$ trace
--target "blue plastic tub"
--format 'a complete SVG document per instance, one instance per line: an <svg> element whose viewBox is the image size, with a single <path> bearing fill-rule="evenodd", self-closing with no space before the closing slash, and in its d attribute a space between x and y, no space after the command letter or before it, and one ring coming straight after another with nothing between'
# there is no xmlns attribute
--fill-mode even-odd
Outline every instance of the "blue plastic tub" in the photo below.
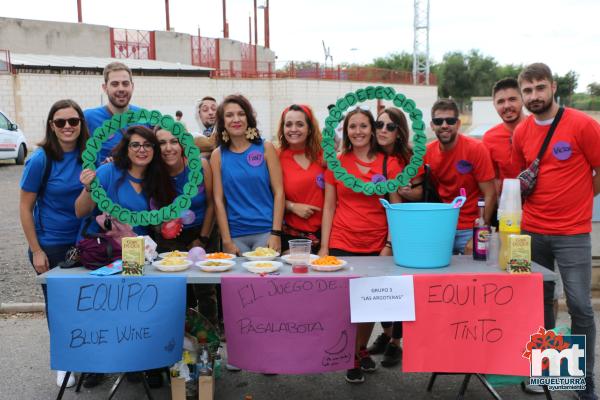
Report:
<svg viewBox="0 0 600 400"><path fill-rule="evenodd" d="M391 204L384 199L380 200L385 209L390 230L394 261L398 266L414 268L436 268L447 267L450 263L460 208L465 201L465 197L459 196L451 204L437 203L403 203Z"/></svg>

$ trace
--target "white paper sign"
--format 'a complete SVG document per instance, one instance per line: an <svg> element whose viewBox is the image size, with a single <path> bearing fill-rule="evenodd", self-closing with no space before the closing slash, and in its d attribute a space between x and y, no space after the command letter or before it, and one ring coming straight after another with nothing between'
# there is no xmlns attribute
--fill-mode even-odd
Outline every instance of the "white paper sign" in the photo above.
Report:
<svg viewBox="0 0 600 400"><path fill-rule="evenodd" d="M350 279L350 293L351 323L366 322L399 321L415 321L414 291L412 274L404 276L386 276Z"/></svg>

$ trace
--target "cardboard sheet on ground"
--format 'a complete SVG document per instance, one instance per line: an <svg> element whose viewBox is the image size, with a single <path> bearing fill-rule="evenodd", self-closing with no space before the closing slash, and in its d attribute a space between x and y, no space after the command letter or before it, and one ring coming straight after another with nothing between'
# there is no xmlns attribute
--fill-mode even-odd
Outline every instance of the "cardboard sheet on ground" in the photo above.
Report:
<svg viewBox="0 0 600 400"><path fill-rule="evenodd" d="M350 323L349 292L349 277L314 276L290 277L231 276L221 278L224 319L227 344L228 362L244 370L269 373L300 374L352 369L355 343L355 326Z"/></svg>
<svg viewBox="0 0 600 400"><path fill-rule="evenodd" d="M144 370L172 365L181 359L184 329L186 284L185 277L166 276L158 277L124 277L120 276L94 277L59 276L47 278L49 309L51 369L84 372L123 372Z"/></svg>
<svg viewBox="0 0 600 400"><path fill-rule="evenodd" d="M404 333L403 372L462 372L516 375L529 376L529 361L521 356L531 336L543 323L543 283L541 274L521 275L502 274L468 275L414 275L416 321L404 323Z"/></svg>
<svg viewBox="0 0 600 400"><path fill-rule="evenodd" d="M350 293L351 319L352 323L365 322L394 321L415 321L415 315L413 285L413 278L410 274L406 276L390 276L372 277L352 279L350 282Z"/></svg>

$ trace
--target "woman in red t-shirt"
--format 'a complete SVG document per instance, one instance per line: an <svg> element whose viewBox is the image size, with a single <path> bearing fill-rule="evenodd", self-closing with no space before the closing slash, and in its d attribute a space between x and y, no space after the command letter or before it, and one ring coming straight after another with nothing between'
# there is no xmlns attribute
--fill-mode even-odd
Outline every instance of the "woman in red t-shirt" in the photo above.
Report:
<svg viewBox="0 0 600 400"><path fill-rule="evenodd" d="M327 170L325 176L325 199L323 209L321 247L318 255L351 256L388 256L392 254L385 210L378 200L384 196L373 195L368 196L345 187L343 183L336 180L331 171ZM346 114L343 125L342 153L338 157L342 165L349 173L366 182L378 182L387 180L385 176L394 177L400 172L400 166L395 156L387 159L386 174L384 174L384 156L378 149L375 133L375 121L370 111L362 108L356 108ZM369 355L366 346L373 327L373 323L363 323L357 325L356 348L356 356L354 368L347 371L346 380L352 383L364 382L363 371L370 372L376 370L376 365ZM389 195L390 202L399 202L400 198L397 192Z"/></svg>
<svg viewBox="0 0 600 400"><path fill-rule="evenodd" d="M280 145L279 157L283 173L283 181L285 197L285 210L282 243L282 250L286 251L289 247L288 241L292 239L310 239L312 243L312 251L316 254L320 245L320 234L322 211L324 196L324 174L325 168L320 147L321 133L310 106L294 104L284 110L281 117L277 134Z"/></svg>

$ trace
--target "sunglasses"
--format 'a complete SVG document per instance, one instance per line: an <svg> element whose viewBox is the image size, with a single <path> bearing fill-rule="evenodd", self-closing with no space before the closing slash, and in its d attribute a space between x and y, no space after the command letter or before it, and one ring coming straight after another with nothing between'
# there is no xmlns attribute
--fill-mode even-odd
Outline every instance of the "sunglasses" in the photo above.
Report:
<svg viewBox="0 0 600 400"><path fill-rule="evenodd" d="M398 125L395 123L387 123L387 124L382 121L376 121L375 124L375 128L378 129L383 129L385 125L385 127L387 131L392 132L398 129Z"/></svg>
<svg viewBox="0 0 600 400"><path fill-rule="evenodd" d="M81 120L80 118L74 117L76 118L60 119L55 119L51 121L55 127L60 128L64 128L68 122L70 127L75 127L79 125Z"/></svg>
<svg viewBox="0 0 600 400"><path fill-rule="evenodd" d="M154 144L147 142L146 142L142 144L138 142L131 142L128 147L135 151L135 152L139 152L143 147L145 151L149 151L154 149Z"/></svg>
<svg viewBox="0 0 600 400"><path fill-rule="evenodd" d="M449 125L454 125L458 122L458 118L454 117L449 117L445 118L432 118L432 121L434 125L441 126L444 122L444 121Z"/></svg>

